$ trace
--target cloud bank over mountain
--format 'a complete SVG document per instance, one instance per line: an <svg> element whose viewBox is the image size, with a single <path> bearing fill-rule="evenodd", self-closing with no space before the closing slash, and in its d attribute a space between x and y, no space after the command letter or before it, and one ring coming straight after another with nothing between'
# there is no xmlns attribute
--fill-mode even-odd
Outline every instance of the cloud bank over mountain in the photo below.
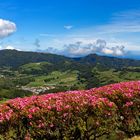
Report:
<svg viewBox="0 0 140 140"><path fill-rule="evenodd" d="M69 44L64 46L64 50L61 52L64 54L66 54L70 56L82 56L87 55L91 53L96 53L103 54L107 55L120 56L124 55L125 51L124 48L126 47L122 46L115 46L111 48L107 46L107 44L105 40L98 39L97 41L96 39L96 41L92 43L88 43L86 44L82 42L76 42L72 44Z"/></svg>
<svg viewBox="0 0 140 140"><path fill-rule="evenodd" d="M53 53L59 54L72 57L78 57L87 55L93 53L95 53L103 55L119 56L123 56L126 52L125 53L125 48L124 46L120 46L108 47L107 42L105 40L97 39L95 42L95 40L91 42L77 41L73 43L65 44L62 49L59 50L55 48L51 47L50 47L45 50L37 50L37 51Z"/></svg>

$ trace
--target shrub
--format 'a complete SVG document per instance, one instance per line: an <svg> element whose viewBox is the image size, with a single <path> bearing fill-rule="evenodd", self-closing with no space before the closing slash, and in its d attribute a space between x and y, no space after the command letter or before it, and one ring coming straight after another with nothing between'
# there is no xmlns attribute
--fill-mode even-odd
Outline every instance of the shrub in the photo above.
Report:
<svg viewBox="0 0 140 140"><path fill-rule="evenodd" d="M140 81L134 82L125 82L117 84L113 84L99 88L95 88L90 90L74 91L62 92L54 94L48 94L39 96L35 96L23 98L18 98L8 101L0 106L0 133L4 138L9 139L11 138L16 139L48 139L52 140L59 139L82 139L86 140L93 139L95 140L105 135L110 135L110 133L115 132L121 131L126 133L130 137L140 134L139 132L140 128L139 121L140 115L139 111L140 103Z"/></svg>
<svg viewBox="0 0 140 140"><path fill-rule="evenodd" d="M124 82L116 84L113 84L102 87L99 88L94 90L95 93L103 97L105 97L107 98L117 106L117 113L119 120L120 124L118 127L118 129L126 133L127 136L130 137L140 134L140 81L134 81L130 82Z"/></svg>

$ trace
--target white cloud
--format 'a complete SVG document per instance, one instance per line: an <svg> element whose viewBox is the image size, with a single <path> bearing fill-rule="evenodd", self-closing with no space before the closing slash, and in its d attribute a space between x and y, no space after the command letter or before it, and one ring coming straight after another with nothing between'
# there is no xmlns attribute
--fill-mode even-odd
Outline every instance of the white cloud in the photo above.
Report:
<svg viewBox="0 0 140 140"><path fill-rule="evenodd" d="M4 48L5 49L13 50L16 49L12 46L9 45Z"/></svg>
<svg viewBox="0 0 140 140"><path fill-rule="evenodd" d="M120 46L108 47L106 41L104 40L99 39L97 40L86 44L82 42L77 42L73 44L71 44L65 45L65 49L64 52L66 52L71 56L82 56L87 55L91 53L97 53L107 55L117 56L121 56L124 55L124 46Z"/></svg>
<svg viewBox="0 0 140 140"><path fill-rule="evenodd" d="M111 48L105 47L100 51L104 54L109 55L120 56L124 55L124 46L116 46Z"/></svg>
<svg viewBox="0 0 140 140"><path fill-rule="evenodd" d="M114 52L112 49L107 48L103 48L102 51L104 54L112 55Z"/></svg>
<svg viewBox="0 0 140 140"><path fill-rule="evenodd" d="M83 56L94 53L106 55L117 56L123 56L125 53L125 49L124 51L125 47L123 46L118 46L116 45L112 47L109 47L105 40L98 39L96 40L88 40L84 39L82 40L81 38L81 40L66 44L64 46L61 50L50 48L49 47L46 51L48 52L60 54L68 56L75 57Z"/></svg>
<svg viewBox="0 0 140 140"><path fill-rule="evenodd" d="M74 27L71 25L65 25L64 28L68 30L72 29Z"/></svg>
<svg viewBox="0 0 140 140"><path fill-rule="evenodd" d="M2 46L0 47L1 51L3 49L12 50L16 50L20 51L20 49L18 49L15 47L11 45L8 45L4 47Z"/></svg>
<svg viewBox="0 0 140 140"><path fill-rule="evenodd" d="M16 24L10 21L2 19L0 19L0 38L2 38L6 37L10 35L16 31Z"/></svg>

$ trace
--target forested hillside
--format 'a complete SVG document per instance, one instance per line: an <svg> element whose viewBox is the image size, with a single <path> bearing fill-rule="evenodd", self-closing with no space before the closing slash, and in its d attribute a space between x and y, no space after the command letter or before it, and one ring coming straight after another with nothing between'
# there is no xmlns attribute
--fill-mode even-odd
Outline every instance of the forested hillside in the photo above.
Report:
<svg viewBox="0 0 140 140"><path fill-rule="evenodd" d="M0 98L11 98L29 96L33 94L33 93L38 94L42 94L45 92L55 92L71 90L84 89L89 89L95 87L103 86L108 84L122 82L122 81L139 80L140 78L140 61L136 60L126 59L122 59L113 57L101 56L94 54L89 55L85 57L77 58L70 58L58 55L46 53L29 52L25 52L14 50L1 50L0 53Z"/></svg>

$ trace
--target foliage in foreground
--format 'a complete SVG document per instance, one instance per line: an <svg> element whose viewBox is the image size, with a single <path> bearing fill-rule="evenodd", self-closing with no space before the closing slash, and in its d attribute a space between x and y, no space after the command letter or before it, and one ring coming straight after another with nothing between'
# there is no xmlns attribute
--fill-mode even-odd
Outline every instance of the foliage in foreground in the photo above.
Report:
<svg viewBox="0 0 140 140"><path fill-rule="evenodd" d="M139 136L135 136L132 138L126 140L140 140L140 137Z"/></svg>
<svg viewBox="0 0 140 140"><path fill-rule="evenodd" d="M48 94L39 96L35 96L23 98L18 98L8 101L0 106L0 133L2 138L9 139L47 139L51 140L62 139L81 139L86 140L93 139L95 140L105 135L109 137L109 135L113 132L119 135L121 140L121 135L125 135L128 137L132 137L136 135L140 135L140 81L134 81L130 82L124 82L120 83L92 89L88 90L76 91L61 92L56 94Z"/></svg>

